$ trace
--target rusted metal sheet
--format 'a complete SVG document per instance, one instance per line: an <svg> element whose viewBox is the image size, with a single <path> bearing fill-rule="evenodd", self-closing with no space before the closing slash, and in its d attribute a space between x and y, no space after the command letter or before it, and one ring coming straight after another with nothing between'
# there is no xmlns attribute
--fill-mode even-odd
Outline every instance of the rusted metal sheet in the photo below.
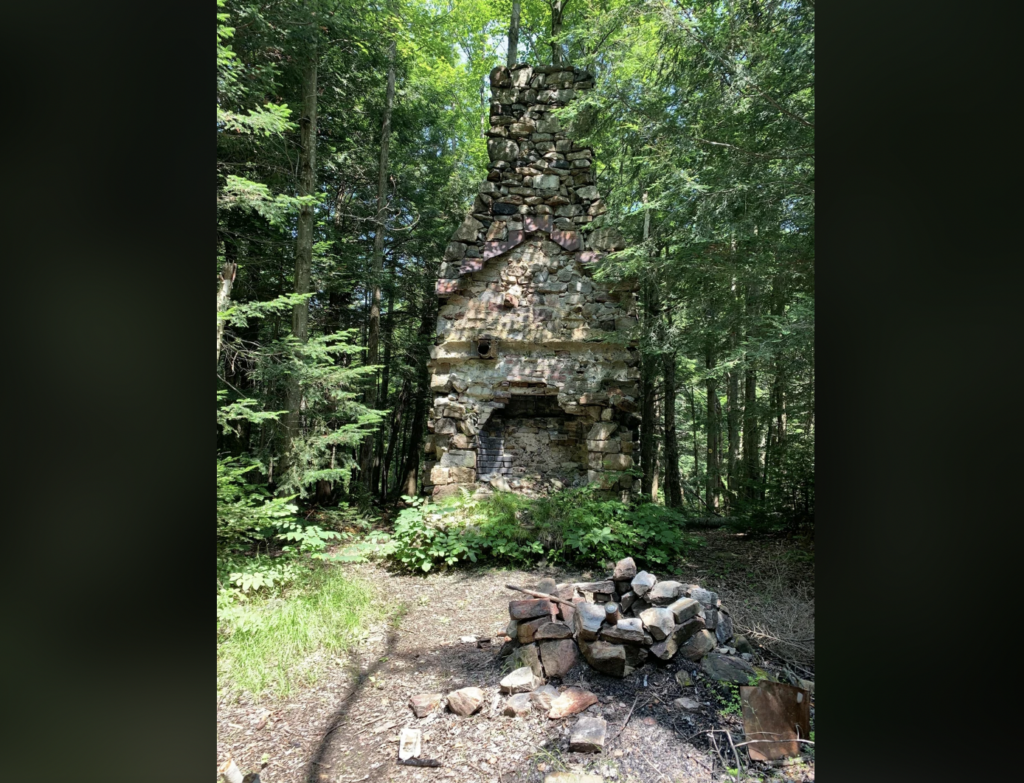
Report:
<svg viewBox="0 0 1024 783"><path fill-rule="evenodd" d="M810 731L810 702L808 691L787 684L762 681L757 687L741 686L740 691L745 740L759 740L746 746L752 761L766 761L799 755L799 744L796 739L807 739Z"/></svg>

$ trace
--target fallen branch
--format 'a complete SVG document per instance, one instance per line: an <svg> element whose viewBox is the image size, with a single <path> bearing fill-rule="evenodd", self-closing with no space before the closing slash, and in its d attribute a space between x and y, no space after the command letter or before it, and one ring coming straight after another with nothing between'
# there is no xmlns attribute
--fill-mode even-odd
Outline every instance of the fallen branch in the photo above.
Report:
<svg viewBox="0 0 1024 783"><path fill-rule="evenodd" d="M440 761L433 759L410 758L402 761L400 758L397 762L402 765L420 767L442 767Z"/></svg>
<svg viewBox="0 0 1024 783"><path fill-rule="evenodd" d="M735 747L742 747L742 746L754 743L766 743L771 742L775 743L796 742L814 746L814 741L790 738L780 740L760 739L749 740L736 744Z"/></svg>
<svg viewBox="0 0 1024 783"><path fill-rule="evenodd" d="M542 593L535 591L511 585L505 585L506 589L518 591L536 598L544 599L571 607L576 607L573 603L549 594Z"/></svg>
<svg viewBox="0 0 1024 783"><path fill-rule="evenodd" d="M639 695L638 693L634 699L634 701L622 725L612 739L613 740L617 739L622 732L625 728L629 721L636 705Z"/></svg>

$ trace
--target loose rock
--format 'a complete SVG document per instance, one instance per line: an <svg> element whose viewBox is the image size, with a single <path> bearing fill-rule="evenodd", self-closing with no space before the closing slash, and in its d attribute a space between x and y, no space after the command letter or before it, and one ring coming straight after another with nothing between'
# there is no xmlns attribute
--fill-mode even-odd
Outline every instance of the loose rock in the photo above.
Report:
<svg viewBox="0 0 1024 783"><path fill-rule="evenodd" d="M447 697L448 705L452 712L464 717L471 715L481 707L485 700L485 694L479 687L468 687L449 693Z"/></svg>
<svg viewBox="0 0 1024 783"><path fill-rule="evenodd" d="M699 710L700 706L699 702L692 698L688 697L683 697L676 699L673 703L674 705L686 711L695 712Z"/></svg>
<svg viewBox="0 0 1024 783"><path fill-rule="evenodd" d="M579 719L573 728L570 738L569 750L573 752L583 752L598 753L603 750L607 729L607 723L603 718L584 716Z"/></svg>
<svg viewBox="0 0 1024 783"><path fill-rule="evenodd" d="M635 576L631 582L632 591L639 597L643 597L656 585L657 581L656 577L645 571L641 571Z"/></svg>
<svg viewBox="0 0 1024 783"><path fill-rule="evenodd" d="M632 557L627 557L617 563L614 568L613 575L613 580L632 580L637 574L637 569L634 561Z"/></svg>
<svg viewBox="0 0 1024 783"><path fill-rule="evenodd" d="M503 713L504 715L512 717L520 717L529 713L532 709L533 705L531 699L531 694L527 693L519 693L512 696L507 700Z"/></svg>
<svg viewBox="0 0 1024 783"><path fill-rule="evenodd" d="M705 656L701 664L702 670L715 680L729 682L742 685L748 685L750 678L756 677L756 671L752 665L738 657L712 653Z"/></svg>
<svg viewBox="0 0 1024 783"><path fill-rule="evenodd" d="M515 694L518 693L527 693L544 684L544 680L536 676L530 666L524 666L515 670L502 679L500 685L502 692Z"/></svg>
<svg viewBox="0 0 1024 783"><path fill-rule="evenodd" d="M597 702L598 698L593 692L577 687L571 687L553 700L548 716L551 719L563 718L581 712Z"/></svg>
<svg viewBox="0 0 1024 783"><path fill-rule="evenodd" d="M639 616L640 620L656 641L662 641L671 633L676 624L673 614L668 608L660 607L653 607L643 611Z"/></svg>
<svg viewBox="0 0 1024 783"><path fill-rule="evenodd" d="M649 592L645 598L653 605L668 605L675 601L676 598L680 596L683 586L681 583L673 581L658 582Z"/></svg>
<svg viewBox="0 0 1024 783"><path fill-rule="evenodd" d="M550 710L553 702L559 695L558 689L551 685L543 685L530 693L529 696L532 703L539 709L546 712Z"/></svg>
<svg viewBox="0 0 1024 783"><path fill-rule="evenodd" d="M420 718L424 717L434 710L438 705L443 697L442 693L436 693L432 694L422 694L416 695L410 698L410 704L416 717Z"/></svg>

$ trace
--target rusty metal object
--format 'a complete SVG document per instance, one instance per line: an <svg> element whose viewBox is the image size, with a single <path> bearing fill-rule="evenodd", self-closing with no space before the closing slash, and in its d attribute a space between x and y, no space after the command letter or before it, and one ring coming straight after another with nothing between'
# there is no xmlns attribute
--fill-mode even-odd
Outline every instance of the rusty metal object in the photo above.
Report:
<svg viewBox="0 0 1024 783"><path fill-rule="evenodd" d="M807 691L787 684L762 681L757 687L740 686L740 693L744 731L750 758L755 761L766 761L799 755L799 744L796 739L807 739L810 729L810 699Z"/></svg>

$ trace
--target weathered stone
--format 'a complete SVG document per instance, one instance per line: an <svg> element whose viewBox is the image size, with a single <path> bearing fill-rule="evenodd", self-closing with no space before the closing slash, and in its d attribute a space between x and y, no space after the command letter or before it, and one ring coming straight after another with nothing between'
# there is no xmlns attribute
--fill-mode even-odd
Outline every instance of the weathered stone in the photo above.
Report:
<svg viewBox="0 0 1024 783"><path fill-rule="evenodd" d="M443 258L444 261L457 261L464 258L466 249L466 244L459 242L450 242L447 246Z"/></svg>
<svg viewBox="0 0 1024 783"><path fill-rule="evenodd" d="M633 591L639 598L644 598L651 590L657 582L657 577L645 571L642 571L632 578L634 579L629 583L632 585Z"/></svg>
<svg viewBox="0 0 1024 783"><path fill-rule="evenodd" d="M572 231L564 231L556 229L551 231L550 235L552 240L568 251L573 251L577 249L581 246L581 242L578 232Z"/></svg>
<svg viewBox="0 0 1024 783"><path fill-rule="evenodd" d="M580 199L591 200L599 198L599 192L596 186L590 185L577 188L576 190L576 194Z"/></svg>
<svg viewBox="0 0 1024 783"><path fill-rule="evenodd" d="M500 681L500 687L503 693L524 693L529 692L544 684L544 680L534 674L533 669L529 666L523 666L513 671Z"/></svg>
<svg viewBox="0 0 1024 783"><path fill-rule="evenodd" d="M586 435L586 440L608 440L618 427L617 423L602 421L594 424Z"/></svg>
<svg viewBox="0 0 1024 783"><path fill-rule="evenodd" d="M582 592L601 593L610 594L615 591L614 583L610 580L604 580L597 582L575 583L574 587Z"/></svg>
<svg viewBox="0 0 1024 783"><path fill-rule="evenodd" d="M454 234L453 240L472 241L476 240L478 230L483 227L483 224L471 216L467 216Z"/></svg>
<svg viewBox="0 0 1024 783"><path fill-rule="evenodd" d="M471 715L479 709L483 704L485 700L485 694L479 687L468 687L449 693L447 696L448 705L452 712L464 717Z"/></svg>
<svg viewBox="0 0 1024 783"><path fill-rule="evenodd" d="M709 607L717 608L721 606L721 602L717 594L702 588L694 586L688 586L687 595L692 598Z"/></svg>
<svg viewBox="0 0 1024 783"><path fill-rule="evenodd" d="M539 649L536 643L531 643L518 647L514 652L511 659L512 665L518 668L524 667L529 667L536 677L543 678L544 672L539 655Z"/></svg>
<svg viewBox="0 0 1024 783"><path fill-rule="evenodd" d="M669 660L676 652L691 636L704 629L703 619L699 617L693 617L680 624L675 626L664 640L651 646L650 653L663 660Z"/></svg>
<svg viewBox="0 0 1024 783"><path fill-rule="evenodd" d="M661 641L667 638L674 628L676 624L673 614L669 609L661 607L655 607L646 610L640 614L639 618L645 627L656 641Z"/></svg>
<svg viewBox="0 0 1024 783"><path fill-rule="evenodd" d="M509 697L504 707L503 714L510 717L521 717L527 715L533 708L533 704L529 693L524 692L520 692Z"/></svg>
<svg viewBox="0 0 1024 783"><path fill-rule="evenodd" d="M718 623L715 632L718 642L723 644L729 641L733 635L733 625L731 617L723 613L720 613Z"/></svg>
<svg viewBox="0 0 1024 783"><path fill-rule="evenodd" d="M702 670L715 680L729 682L742 685L748 685L751 678L755 678L757 673L753 666L739 657L719 654L713 652L706 655L701 664Z"/></svg>
<svg viewBox="0 0 1024 783"><path fill-rule="evenodd" d="M518 639L521 644L531 644L534 640L534 635L537 629L542 625L550 621L550 618L541 617L537 619L526 621L520 621L518 628Z"/></svg>
<svg viewBox="0 0 1024 783"><path fill-rule="evenodd" d="M571 638L573 631L569 626L561 622L548 622L537 629L534 634L534 639L538 641L553 639L562 639Z"/></svg>
<svg viewBox="0 0 1024 783"><path fill-rule="evenodd" d="M700 703L696 700L690 697L681 697L673 701L673 704L679 708L691 712L699 711L700 707Z"/></svg>
<svg viewBox="0 0 1024 783"><path fill-rule="evenodd" d="M629 612L637 599L636 593L635 595L631 590L621 594L619 601L620 606L623 612Z"/></svg>
<svg viewBox="0 0 1024 783"><path fill-rule="evenodd" d="M490 83L493 88L499 88L511 86L512 82L512 77L509 69L505 66L496 66L490 73Z"/></svg>
<svg viewBox="0 0 1024 783"><path fill-rule="evenodd" d="M644 598L654 605L667 605L673 603L681 594L683 586L681 583L673 581L663 581L656 584Z"/></svg>
<svg viewBox="0 0 1024 783"><path fill-rule="evenodd" d="M675 676L676 681L680 687L690 687L694 685L694 682L690 673L684 669L680 669Z"/></svg>
<svg viewBox="0 0 1024 783"><path fill-rule="evenodd" d="M491 160L514 161L519 155L520 150L518 145L514 142L506 139L492 138L487 141L488 154Z"/></svg>
<svg viewBox="0 0 1024 783"><path fill-rule="evenodd" d="M547 595L557 595L557 586L553 578L546 577L538 581L532 588L535 592L543 593Z"/></svg>
<svg viewBox="0 0 1024 783"><path fill-rule="evenodd" d="M553 700L548 716L551 719L558 719L581 712L590 706L598 702L598 697L590 691L577 687L570 687Z"/></svg>
<svg viewBox="0 0 1024 783"><path fill-rule="evenodd" d="M423 694L415 695L410 698L410 704L416 717L420 718L424 717L434 710L438 705L443 697L442 693L436 693L432 694Z"/></svg>
<svg viewBox="0 0 1024 783"><path fill-rule="evenodd" d="M509 613L512 618L516 620L526 620L539 617L550 617L554 611L554 606L552 602L545 599L528 599L526 600L514 600L509 602Z"/></svg>
<svg viewBox="0 0 1024 783"><path fill-rule="evenodd" d="M637 568L635 562L632 557L627 557L617 562L613 570L613 580L617 581L621 580L625 581L627 580L631 581L637 574Z"/></svg>
<svg viewBox="0 0 1024 783"><path fill-rule="evenodd" d="M622 235L616 228L610 227L606 227L595 230L588 235L588 248L603 251L616 251L625 248L625 241ZM488 140L489 150L490 146L492 140Z"/></svg>
<svg viewBox="0 0 1024 783"><path fill-rule="evenodd" d="M606 453L616 453L621 451L621 441L616 439L614 440L586 440L588 450L591 451Z"/></svg>
<svg viewBox="0 0 1024 783"><path fill-rule="evenodd" d="M599 641L580 641L580 650L591 667L603 673L617 677L623 677L626 673L626 651L622 644Z"/></svg>
<svg viewBox="0 0 1024 783"><path fill-rule="evenodd" d="M613 626L605 626L599 633L599 639L614 642L629 642L642 644L645 640L644 627L640 618L622 618Z"/></svg>
<svg viewBox="0 0 1024 783"><path fill-rule="evenodd" d="M579 719L573 728L570 736L569 751L576 752L598 753L603 750L607 729L607 724L604 718L585 716Z"/></svg>
<svg viewBox="0 0 1024 783"><path fill-rule="evenodd" d="M577 661L577 644L570 638L544 641L539 642L540 657L546 677L564 677L573 667Z"/></svg>
<svg viewBox="0 0 1024 783"><path fill-rule="evenodd" d="M680 646L679 653L685 658L692 661L697 661L715 648L715 638L713 634L705 629L698 632Z"/></svg>
<svg viewBox="0 0 1024 783"><path fill-rule="evenodd" d="M633 461L632 457L626 454L616 453L605 454L603 458L602 465L603 469L619 471L630 469L633 465Z"/></svg>
<svg viewBox="0 0 1024 783"><path fill-rule="evenodd" d="M736 634L733 638L733 644L740 653L754 654L755 650L749 641L744 635Z"/></svg>
<svg viewBox="0 0 1024 783"><path fill-rule="evenodd" d="M576 605L575 618L575 628L578 638L588 641L596 640L605 616L604 608L592 602L583 602Z"/></svg>
<svg viewBox="0 0 1024 783"><path fill-rule="evenodd" d="M441 458L440 463L442 467L475 467L476 463L476 452L471 450L456 450L452 449L445 453Z"/></svg>
<svg viewBox="0 0 1024 783"><path fill-rule="evenodd" d="M710 630L715 630L717 626L719 617L720 616L718 610L711 608L706 608L703 612L706 627Z"/></svg>
<svg viewBox="0 0 1024 783"><path fill-rule="evenodd" d="M533 73L533 67L528 66L518 67L514 68L511 73L511 85L518 88L523 88L530 84Z"/></svg>
<svg viewBox="0 0 1024 783"><path fill-rule="evenodd" d="M599 775L585 773L567 772L556 772L545 776L542 783L604 783L604 779Z"/></svg>
<svg viewBox="0 0 1024 783"><path fill-rule="evenodd" d="M531 701L536 708L545 712L549 711L554 700L558 698L559 694L558 689L551 685L543 685L532 691L529 695Z"/></svg>
<svg viewBox="0 0 1024 783"><path fill-rule="evenodd" d="M682 597L668 605L667 609L673 614L676 624L680 624L689 618L694 617L701 613L702 607L700 603L690 598Z"/></svg>

